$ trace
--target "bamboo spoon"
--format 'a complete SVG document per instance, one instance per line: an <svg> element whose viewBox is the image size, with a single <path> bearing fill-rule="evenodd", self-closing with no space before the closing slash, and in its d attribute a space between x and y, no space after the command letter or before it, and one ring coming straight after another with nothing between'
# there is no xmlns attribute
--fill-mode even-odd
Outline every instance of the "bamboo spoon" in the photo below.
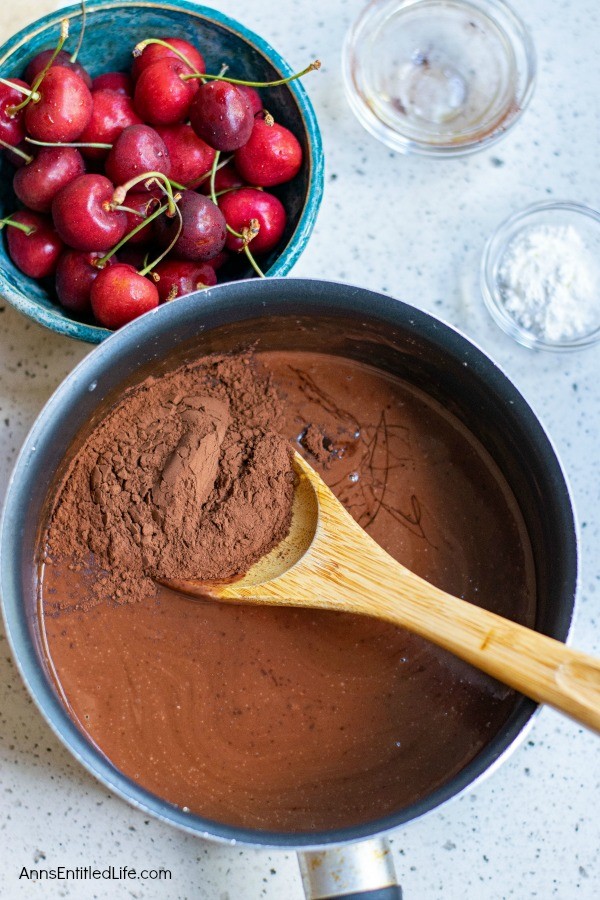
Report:
<svg viewBox="0 0 600 900"><path fill-rule="evenodd" d="M403 627L426 638L538 702L547 703L600 733L600 661L565 646L560 642L448 594L415 575L388 555L353 519L314 470L299 454L295 454L294 467L299 479L295 491L290 533L280 544L258 562L239 581L223 584L176 580L165 582L169 587L195 597L230 602L308 607L371 615Z"/></svg>

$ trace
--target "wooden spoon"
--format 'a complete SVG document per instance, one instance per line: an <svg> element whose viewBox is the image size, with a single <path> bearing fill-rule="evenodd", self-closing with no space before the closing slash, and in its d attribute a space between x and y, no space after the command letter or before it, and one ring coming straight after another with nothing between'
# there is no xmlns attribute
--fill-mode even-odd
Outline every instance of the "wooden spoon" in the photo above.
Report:
<svg viewBox="0 0 600 900"><path fill-rule="evenodd" d="M230 602L308 607L375 616L403 627L443 647L469 663L538 702L547 703L600 733L600 661L539 633L448 594L411 572L386 553L354 520L314 470L299 454L295 454L294 467L298 476L289 535L236 582L221 584L176 580L165 582L168 586L192 596Z"/></svg>

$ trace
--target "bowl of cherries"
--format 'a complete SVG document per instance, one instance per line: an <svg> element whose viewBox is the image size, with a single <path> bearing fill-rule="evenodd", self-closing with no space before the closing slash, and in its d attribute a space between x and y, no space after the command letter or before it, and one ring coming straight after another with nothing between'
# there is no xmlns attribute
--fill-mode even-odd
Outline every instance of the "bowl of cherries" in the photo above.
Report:
<svg viewBox="0 0 600 900"><path fill-rule="evenodd" d="M299 79L320 66L316 60L297 73L261 38L215 10L177 0L171 3L98 0L91 4L67 8L34 22L0 48L0 269L0 294L24 314L57 332L91 342L100 342L115 329L159 305L221 281L286 274L302 252L313 228L323 189L323 153L314 111Z"/></svg>

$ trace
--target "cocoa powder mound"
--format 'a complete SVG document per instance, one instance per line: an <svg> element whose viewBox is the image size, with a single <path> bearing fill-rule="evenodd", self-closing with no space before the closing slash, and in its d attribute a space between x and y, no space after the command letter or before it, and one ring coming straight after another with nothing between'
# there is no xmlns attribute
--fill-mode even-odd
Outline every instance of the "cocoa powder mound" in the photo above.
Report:
<svg viewBox="0 0 600 900"><path fill-rule="evenodd" d="M323 428L311 422L305 429L300 438L300 443L303 448L321 464L325 466L331 461L331 452L327 445L329 442L324 432Z"/></svg>
<svg viewBox="0 0 600 900"><path fill-rule="evenodd" d="M270 378L251 354L210 356L158 378L150 377L127 392L99 423L76 454L56 495L47 531L46 562L68 560L71 565L96 571L94 598L134 601L155 592L155 579L184 578L212 581L234 578L244 573L288 533L294 488L291 447L277 431L281 424L281 404Z"/></svg>

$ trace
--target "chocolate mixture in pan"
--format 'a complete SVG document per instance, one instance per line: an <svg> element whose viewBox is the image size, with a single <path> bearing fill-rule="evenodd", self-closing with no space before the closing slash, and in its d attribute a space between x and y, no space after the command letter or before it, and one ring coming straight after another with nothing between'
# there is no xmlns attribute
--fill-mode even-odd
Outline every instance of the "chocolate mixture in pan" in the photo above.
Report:
<svg viewBox="0 0 600 900"><path fill-rule="evenodd" d="M455 775L496 735L515 706L515 693L426 641L375 619L313 610L264 608L194 601L155 585L150 576L159 571L224 575L241 571L288 526L290 491L288 445L304 453L355 517L392 556L447 591L529 625L534 623L535 590L531 550L518 505L498 468L465 428L430 398L379 370L342 358L298 351L209 358L133 388L96 428L76 454L65 480L57 488L47 536L52 564L42 568L41 591L49 653L72 717L114 764L137 783L173 803L219 821L261 829L297 832L346 826L379 818L423 797Z"/></svg>

